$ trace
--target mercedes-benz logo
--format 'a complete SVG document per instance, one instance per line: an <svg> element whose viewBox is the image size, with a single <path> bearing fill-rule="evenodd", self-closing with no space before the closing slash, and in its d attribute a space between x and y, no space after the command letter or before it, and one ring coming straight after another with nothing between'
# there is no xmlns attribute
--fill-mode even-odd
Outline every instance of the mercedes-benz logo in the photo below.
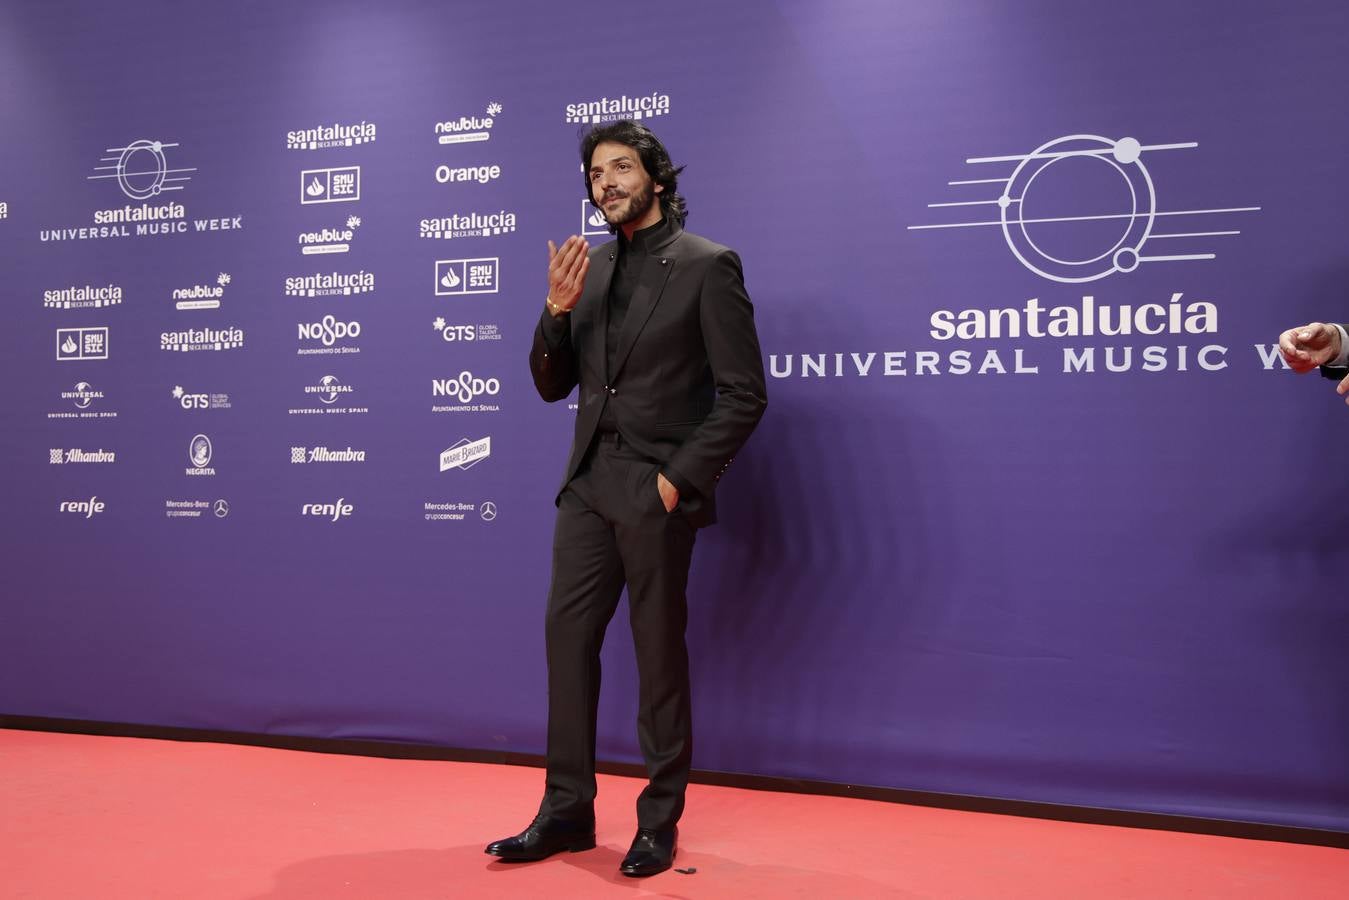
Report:
<svg viewBox="0 0 1349 900"><path fill-rule="evenodd" d="M214 505L214 513L216 517L221 518L228 516L230 509L228 502L224 499L218 499Z"/></svg>
<svg viewBox="0 0 1349 900"><path fill-rule="evenodd" d="M484 521L491 522L497 517L498 513L497 505L491 500L483 502L480 506L480 516Z"/></svg>

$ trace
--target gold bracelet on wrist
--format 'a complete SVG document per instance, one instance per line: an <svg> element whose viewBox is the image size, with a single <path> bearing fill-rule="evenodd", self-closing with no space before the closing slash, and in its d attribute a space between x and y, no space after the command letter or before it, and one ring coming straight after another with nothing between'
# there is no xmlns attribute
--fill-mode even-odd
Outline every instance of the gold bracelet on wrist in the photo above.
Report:
<svg viewBox="0 0 1349 900"><path fill-rule="evenodd" d="M570 311L555 303L551 300L551 296L547 296L545 301L547 306L552 314L556 315L556 314L569 312Z"/></svg>

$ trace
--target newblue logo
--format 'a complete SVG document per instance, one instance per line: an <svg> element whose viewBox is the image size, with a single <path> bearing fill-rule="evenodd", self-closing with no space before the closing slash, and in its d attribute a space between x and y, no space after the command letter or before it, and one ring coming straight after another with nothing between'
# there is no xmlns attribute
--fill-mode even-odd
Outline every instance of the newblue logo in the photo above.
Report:
<svg viewBox="0 0 1349 900"><path fill-rule="evenodd" d="M495 123L495 117L502 113L503 108L500 103L492 102L487 105L485 117L469 116L461 116L457 119L438 122L434 129L438 143L443 145L487 141L491 136L491 130Z"/></svg>
<svg viewBox="0 0 1349 900"><path fill-rule="evenodd" d="M357 230L361 224L361 218L355 215L347 217L345 229L324 228L320 231L300 233L297 240L303 255L311 255L345 253L349 251Z"/></svg>

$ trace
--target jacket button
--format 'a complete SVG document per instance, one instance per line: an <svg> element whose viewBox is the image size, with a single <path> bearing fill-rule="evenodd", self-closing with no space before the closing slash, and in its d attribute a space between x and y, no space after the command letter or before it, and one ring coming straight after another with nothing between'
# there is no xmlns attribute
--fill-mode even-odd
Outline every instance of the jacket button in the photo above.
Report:
<svg viewBox="0 0 1349 900"><path fill-rule="evenodd" d="M615 254L611 252L608 257L608 259L612 261L613 260L615 259Z"/></svg>

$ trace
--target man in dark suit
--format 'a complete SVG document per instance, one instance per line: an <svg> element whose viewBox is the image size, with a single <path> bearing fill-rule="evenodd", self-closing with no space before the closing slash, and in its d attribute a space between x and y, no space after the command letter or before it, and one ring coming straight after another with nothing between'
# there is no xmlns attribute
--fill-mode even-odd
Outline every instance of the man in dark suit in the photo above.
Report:
<svg viewBox="0 0 1349 900"><path fill-rule="evenodd" d="M536 388L546 402L564 400L579 384L579 404L573 442L559 492L546 623L549 710L546 787L539 814L523 833L488 845L486 852L508 860L531 860L594 847L595 750L601 642L626 583L639 673L638 735L650 780L637 801L638 832L619 870L640 877L668 869L676 853L676 824L683 810L692 752L685 593L696 530L714 522L716 484L756 426L767 404L762 358L738 256L732 250L682 230L686 209L668 153L647 127L627 120L593 128L582 141L581 154L588 190L618 238L594 249L575 235L556 248L550 240L549 291L529 356Z"/></svg>
<svg viewBox="0 0 1349 900"><path fill-rule="evenodd" d="M1279 345L1284 359L1295 372L1304 373L1319 367L1323 376L1339 380L1337 392L1349 401L1349 364L1349 326L1316 322L1287 330L1281 334Z"/></svg>

